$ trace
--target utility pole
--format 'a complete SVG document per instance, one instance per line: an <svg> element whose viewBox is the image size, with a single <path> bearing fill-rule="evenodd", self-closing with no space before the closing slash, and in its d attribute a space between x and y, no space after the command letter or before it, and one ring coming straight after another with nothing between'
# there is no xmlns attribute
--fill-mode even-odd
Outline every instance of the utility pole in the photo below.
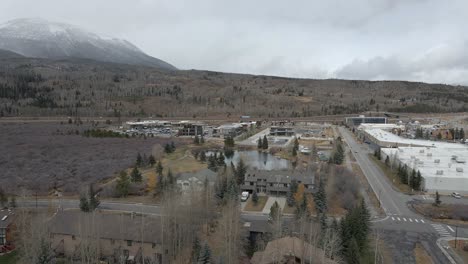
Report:
<svg viewBox="0 0 468 264"><path fill-rule="evenodd" d="M458 226L455 226L455 231L456 229L455 234L455 248L457 248L457 240L458 230Z"/></svg>

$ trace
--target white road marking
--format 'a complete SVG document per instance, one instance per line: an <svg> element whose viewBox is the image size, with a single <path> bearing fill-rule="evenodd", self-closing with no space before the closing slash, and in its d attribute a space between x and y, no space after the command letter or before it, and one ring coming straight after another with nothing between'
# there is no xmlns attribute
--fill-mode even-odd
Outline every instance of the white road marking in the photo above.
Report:
<svg viewBox="0 0 468 264"><path fill-rule="evenodd" d="M425 223L424 220L421 219L421 222L424 223Z"/></svg>
<svg viewBox="0 0 468 264"><path fill-rule="evenodd" d="M454 230L449 226L447 224L447 228L451 230L453 232L455 232L455 230Z"/></svg>
<svg viewBox="0 0 468 264"><path fill-rule="evenodd" d="M424 195L422 196L424 200L426 200L426 196Z"/></svg>
<svg viewBox="0 0 468 264"><path fill-rule="evenodd" d="M406 222L407 221L406 218L404 218L402 219Z"/></svg>
<svg viewBox="0 0 468 264"><path fill-rule="evenodd" d="M390 217L392 218L392 221L396 220L393 218L395 217Z"/></svg>
<svg viewBox="0 0 468 264"><path fill-rule="evenodd" d="M408 219L410 220L408 221L413 222L411 218Z"/></svg>
<svg viewBox="0 0 468 264"><path fill-rule="evenodd" d="M397 217L398 221L400 221L400 219L401 218Z"/></svg>
<svg viewBox="0 0 468 264"><path fill-rule="evenodd" d="M416 219L414 220L418 223L420 222Z"/></svg>

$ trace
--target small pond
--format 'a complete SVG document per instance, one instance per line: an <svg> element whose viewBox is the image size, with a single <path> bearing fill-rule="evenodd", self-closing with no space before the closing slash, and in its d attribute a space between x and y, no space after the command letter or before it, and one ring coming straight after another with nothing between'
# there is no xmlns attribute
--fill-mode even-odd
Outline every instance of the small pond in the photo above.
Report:
<svg viewBox="0 0 468 264"><path fill-rule="evenodd" d="M234 151L234 155L229 158L225 157L225 162L228 166L232 162L236 165L241 158L250 169L265 170L278 170L289 169L291 168L291 164L289 160L283 159L270 154L269 153L259 152L255 150L249 151ZM208 156L212 153L208 151L207 156Z"/></svg>

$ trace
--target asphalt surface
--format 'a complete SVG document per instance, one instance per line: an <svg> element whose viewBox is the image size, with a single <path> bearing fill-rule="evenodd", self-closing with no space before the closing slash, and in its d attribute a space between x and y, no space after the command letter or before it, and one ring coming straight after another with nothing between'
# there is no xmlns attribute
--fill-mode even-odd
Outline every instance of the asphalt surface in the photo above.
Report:
<svg viewBox="0 0 468 264"><path fill-rule="evenodd" d="M350 131L343 127L338 127L343 138L347 143L357 162L360 166L369 183L379 200L387 216L373 222L373 228L381 232L393 252L395 263L414 263L413 249L416 242L420 242L436 263L450 263L448 259L442 252L436 241L441 238L456 237L468 237L468 229L431 221L414 212L408 207L408 203L414 200L418 200L430 202L434 199L429 195L421 196L412 196L401 193L392 188L392 184L384 174L384 172L368 157L372 152L366 144L360 144L355 140ZM460 203L464 204L468 203L466 199L457 199L449 197L444 197L441 201L449 203Z"/></svg>

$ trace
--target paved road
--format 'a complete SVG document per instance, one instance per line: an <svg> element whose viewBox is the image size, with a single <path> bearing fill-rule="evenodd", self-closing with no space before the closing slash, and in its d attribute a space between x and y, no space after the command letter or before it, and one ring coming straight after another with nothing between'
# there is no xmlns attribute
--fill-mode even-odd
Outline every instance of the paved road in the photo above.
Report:
<svg viewBox="0 0 468 264"><path fill-rule="evenodd" d="M98 209L110 211L133 212L156 215L160 215L162 211L160 206L152 204L131 203L119 202L115 202L101 201ZM48 200L42 199L37 200L29 199L24 201L20 200L17 201L18 206L22 207L31 208L47 208L51 207L56 208L60 208L65 210L72 209L79 209L79 201L71 199L52 199ZM242 213L242 219L245 221L268 221L268 214L258 213ZM289 216L284 218L290 218Z"/></svg>
<svg viewBox="0 0 468 264"><path fill-rule="evenodd" d="M339 130L361 168L368 181L381 203L387 217L376 221L373 224L374 230L380 230L386 237L391 247L395 247L394 256L396 253L396 263L404 263L409 262L415 242L419 242L423 245L433 258L436 263L450 263L436 244L437 239L457 236L462 237L468 237L468 229L434 222L415 213L408 208L408 202L417 199L423 200L432 199L430 196L412 196L400 193L392 188L392 184L377 165L369 158L369 154L373 152L366 145L357 143L347 128L340 127ZM445 196L444 201L451 202L455 200L459 203L465 203L467 199L453 199Z"/></svg>

